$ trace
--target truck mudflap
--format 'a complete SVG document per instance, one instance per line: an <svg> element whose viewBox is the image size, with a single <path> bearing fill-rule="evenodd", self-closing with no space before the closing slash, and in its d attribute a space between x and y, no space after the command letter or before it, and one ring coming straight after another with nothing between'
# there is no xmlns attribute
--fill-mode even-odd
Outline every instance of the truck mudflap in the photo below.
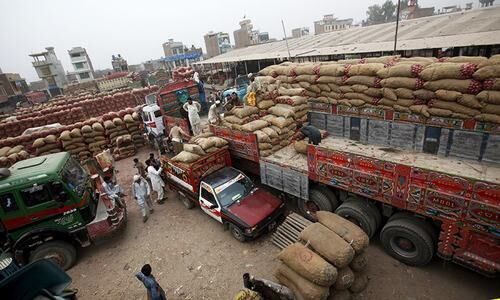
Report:
<svg viewBox="0 0 500 300"><path fill-rule="evenodd" d="M126 223L127 216L127 212L125 207L119 207L105 195L101 195L98 204L95 217L93 221L86 226L90 238L92 242L96 242L110 237L120 230L125 227Z"/></svg>

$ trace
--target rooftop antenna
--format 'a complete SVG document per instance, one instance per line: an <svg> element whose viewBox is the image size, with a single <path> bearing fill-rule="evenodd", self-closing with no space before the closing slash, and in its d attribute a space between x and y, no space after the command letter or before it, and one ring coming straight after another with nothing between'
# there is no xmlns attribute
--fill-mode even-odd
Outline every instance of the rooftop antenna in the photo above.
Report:
<svg viewBox="0 0 500 300"><path fill-rule="evenodd" d="M285 40L288 53L288 60L291 61L291 58L290 51L287 38L286 33L284 22L285 21L281 20Z"/></svg>

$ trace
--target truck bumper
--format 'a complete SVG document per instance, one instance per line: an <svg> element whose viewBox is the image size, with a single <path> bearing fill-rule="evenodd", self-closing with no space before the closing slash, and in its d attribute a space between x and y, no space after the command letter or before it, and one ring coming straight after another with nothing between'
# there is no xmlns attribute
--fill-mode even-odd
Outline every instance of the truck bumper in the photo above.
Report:
<svg viewBox="0 0 500 300"><path fill-rule="evenodd" d="M277 228L285 218L286 207L283 203L278 209L256 226L256 228L250 233L244 231L244 235L249 239L253 239L267 232L270 232Z"/></svg>
<svg viewBox="0 0 500 300"><path fill-rule="evenodd" d="M118 232L119 232L125 227L127 219L127 213L126 208L121 208L115 205L112 208L108 209L101 199L98 204L98 207L96 212L96 216L92 222L87 225L87 231L92 242L97 243L101 241L111 237Z"/></svg>

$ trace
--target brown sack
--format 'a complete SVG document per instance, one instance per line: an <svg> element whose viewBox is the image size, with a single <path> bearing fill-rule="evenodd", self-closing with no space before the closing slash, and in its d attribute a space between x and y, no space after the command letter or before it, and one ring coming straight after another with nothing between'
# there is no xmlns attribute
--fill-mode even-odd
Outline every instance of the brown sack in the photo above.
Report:
<svg viewBox="0 0 500 300"><path fill-rule="evenodd" d="M417 78L395 77L392 77L384 79L381 82L382 87L387 88L405 88L415 90L422 88L424 84L423 80Z"/></svg>
<svg viewBox="0 0 500 300"><path fill-rule="evenodd" d="M333 287L337 290L344 290L350 288L354 281L355 280L353 271L348 267L344 267L346 268L338 269L337 272L338 272L337 279Z"/></svg>
<svg viewBox="0 0 500 300"><path fill-rule="evenodd" d="M348 99L359 99L364 101L365 102L369 103L373 102L373 97L371 97L362 93L347 93L343 96Z"/></svg>
<svg viewBox="0 0 500 300"><path fill-rule="evenodd" d="M293 96L303 96L305 93L305 89L301 88L286 89L282 87L280 87L279 90L278 89L280 95Z"/></svg>
<svg viewBox="0 0 500 300"><path fill-rule="evenodd" d="M428 106L433 108L437 108L446 109L456 113L459 113L471 116L475 116L480 114L481 112L478 110L467 107L460 104L451 102L437 100L433 100L429 102Z"/></svg>
<svg viewBox="0 0 500 300"><path fill-rule="evenodd" d="M493 90L500 91L500 78L491 78L483 81L483 89L486 90Z"/></svg>
<svg viewBox="0 0 500 300"><path fill-rule="evenodd" d="M451 116L453 112L447 109L435 108L431 108L433 107L427 109L427 110L430 114L434 116L445 117L449 117Z"/></svg>
<svg viewBox="0 0 500 300"><path fill-rule="evenodd" d="M243 125L242 126L242 130L247 132L251 132L262 129L263 128L268 126L268 122L264 120L256 120L252 121Z"/></svg>
<svg viewBox="0 0 500 300"><path fill-rule="evenodd" d="M307 154L307 146L308 144L304 141L295 141L294 144L294 148L297 153L306 154Z"/></svg>
<svg viewBox="0 0 500 300"><path fill-rule="evenodd" d="M263 128L262 131L263 132L269 136L271 138L277 138L278 136L278 135L272 128L268 127L267 128Z"/></svg>
<svg viewBox="0 0 500 300"><path fill-rule="evenodd" d="M383 96L383 97L393 101L395 101L397 100L397 96L394 90L390 88L382 88Z"/></svg>
<svg viewBox="0 0 500 300"><path fill-rule="evenodd" d="M481 109L483 106L479 101L478 97L477 97L474 95L466 94L462 94L462 98L461 96L457 101L458 103L468 107L477 109ZM500 105L500 100L499 103Z"/></svg>
<svg viewBox="0 0 500 300"><path fill-rule="evenodd" d="M500 115L500 105L491 104L487 104L481 109L481 113L490 114Z"/></svg>
<svg viewBox="0 0 500 300"><path fill-rule="evenodd" d="M349 264L354 256L354 250L344 239L320 223L313 223L304 229L299 236L303 241L309 242L316 252L325 258L337 268L343 268Z"/></svg>
<svg viewBox="0 0 500 300"><path fill-rule="evenodd" d="M349 265L349 266L353 271L357 272L361 271L365 269L367 265L367 256L365 251L363 251L355 256Z"/></svg>
<svg viewBox="0 0 500 300"><path fill-rule="evenodd" d="M396 94L398 98L402 98L413 99L413 90L412 90L405 88L397 88L395 91Z"/></svg>
<svg viewBox="0 0 500 300"><path fill-rule="evenodd" d="M476 98L485 103L496 104L500 104L500 91L483 91L476 95Z"/></svg>
<svg viewBox="0 0 500 300"><path fill-rule="evenodd" d="M352 65L351 64L349 68L345 68L344 73L349 76L363 75L366 76L377 76L377 72L382 69L384 68L384 64L380 63L365 63L367 64L362 64Z"/></svg>
<svg viewBox="0 0 500 300"><path fill-rule="evenodd" d="M377 76L381 78L400 77L418 77L420 73L424 67L422 64L402 63L397 63L396 65L392 66L382 69L377 72Z"/></svg>
<svg viewBox="0 0 500 300"><path fill-rule="evenodd" d="M294 117L294 113L293 110L288 109L281 107L277 107L276 106L269 108L268 111L271 114L282 117L287 118Z"/></svg>
<svg viewBox="0 0 500 300"><path fill-rule="evenodd" d="M354 249L355 253L360 253L368 246L369 242L369 238L365 232L362 229L351 222L334 213L326 211L318 211L316 214L319 222L342 238Z"/></svg>
<svg viewBox="0 0 500 300"><path fill-rule="evenodd" d="M500 77L500 61L499 64L491 65L483 67L479 69L473 74L473 78L477 80L483 80L491 78L496 78Z"/></svg>
<svg viewBox="0 0 500 300"><path fill-rule="evenodd" d="M372 97L381 98L383 95L383 90L380 88L369 88L362 92L365 94Z"/></svg>
<svg viewBox="0 0 500 300"><path fill-rule="evenodd" d="M280 264L277 269L275 275L278 280L284 285L291 289L294 293L297 299L312 300L324 300L328 297L329 293L329 288L317 285L309 281L298 274L285 264Z"/></svg>
<svg viewBox="0 0 500 300"><path fill-rule="evenodd" d="M357 272L355 273L354 274L354 281L350 287L349 290L353 293L359 293L366 289L369 280L368 277L365 272Z"/></svg>
<svg viewBox="0 0 500 300"><path fill-rule="evenodd" d="M498 124L500 124L500 116L492 114L483 114L485 113L478 115L475 118L476 120L486 122L490 122Z"/></svg>
<svg viewBox="0 0 500 300"><path fill-rule="evenodd" d="M207 154L205 152L199 145L195 144L189 144L185 143L187 144L183 144L183 150L188 152L196 154L202 156Z"/></svg>
<svg viewBox="0 0 500 300"><path fill-rule="evenodd" d="M471 63L478 64L483 63L488 61L489 60L485 57L479 56L457 56L455 57L451 57L443 58L442 60L446 62L461 63Z"/></svg>
<svg viewBox="0 0 500 300"><path fill-rule="evenodd" d="M241 119L242 119L249 116L253 114L258 114L259 112L258 108L253 106L246 106L244 107L238 107L234 108L231 112L237 117Z"/></svg>
<svg viewBox="0 0 500 300"><path fill-rule="evenodd" d="M458 99L462 97L462 93L456 91L444 90L440 89L440 90L435 91L436 98L440 99L441 100L452 102L454 102L458 101Z"/></svg>
<svg viewBox="0 0 500 300"><path fill-rule="evenodd" d="M171 160L175 162L190 163L191 163L199 159L201 157L198 155L190 152L184 151L183 151L178 154L179 155L174 156Z"/></svg>
<svg viewBox="0 0 500 300"><path fill-rule="evenodd" d="M319 75L322 76L342 76L344 71L344 69L343 65L339 64L323 64L325 65L321 65L319 69Z"/></svg>
<svg viewBox="0 0 500 300"><path fill-rule="evenodd" d="M339 76L338 77L330 76L320 76L316 81L317 83L328 84L329 84L330 88L332 88L330 84L341 85L343 84L343 77Z"/></svg>
<svg viewBox="0 0 500 300"><path fill-rule="evenodd" d="M429 114L427 105L411 105L409 108L413 113L420 114L428 118L429 116L430 118L430 114Z"/></svg>
<svg viewBox="0 0 500 300"><path fill-rule="evenodd" d="M440 80L432 81L428 81L424 83L424 88L430 90L435 91L443 89L444 90L457 91L462 93L475 94L480 93L482 86L480 82L472 79L442 79Z"/></svg>
<svg viewBox="0 0 500 300"><path fill-rule="evenodd" d="M275 104L273 100L264 100L257 103L257 106L259 109L266 110L271 107Z"/></svg>
<svg viewBox="0 0 500 300"><path fill-rule="evenodd" d="M380 87L380 79L376 77L372 76L353 76L348 78L345 82L346 84L353 85L357 84L372 87Z"/></svg>
<svg viewBox="0 0 500 300"><path fill-rule="evenodd" d="M471 78L474 73L477 69L477 65L472 63L434 63L424 68L424 69L420 74L421 78L427 81L431 81L443 79L466 79Z"/></svg>
<svg viewBox="0 0 500 300"><path fill-rule="evenodd" d="M423 100L430 100L435 98L436 96L434 92L428 90L422 89L418 89L420 90L413 91L412 94L414 97Z"/></svg>
<svg viewBox="0 0 500 300"><path fill-rule="evenodd" d="M330 264L317 254L300 243L295 243L283 249L279 254L278 258L294 271L306 279L318 285L328 287L334 283L337 277L337 270Z"/></svg>

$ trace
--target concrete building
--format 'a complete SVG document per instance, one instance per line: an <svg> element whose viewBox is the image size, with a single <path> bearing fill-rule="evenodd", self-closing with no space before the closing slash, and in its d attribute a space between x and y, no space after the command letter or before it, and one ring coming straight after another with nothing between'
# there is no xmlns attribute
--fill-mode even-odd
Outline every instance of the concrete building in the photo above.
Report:
<svg viewBox="0 0 500 300"><path fill-rule="evenodd" d="M0 73L0 102L5 102L10 97L23 94L29 92L29 88L24 78L21 78L20 74L14 73Z"/></svg>
<svg viewBox="0 0 500 300"><path fill-rule="evenodd" d="M194 63L199 61L203 59L203 53L202 48L196 48L193 44L190 49L181 42L177 42L172 39L167 40L169 41L162 45L164 51L165 57L162 59L165 64L166 70L172 70L178 67L185 66L190 66Z"/></svg>
<svg viewBox="0 0 500 300"><path fill-rule="evenodd" d="M227 52L232 49L230 42L230 37L228 33L218 32L216 33L212 31L204 35L204 39L207 52L207 56L208 58L216 56Z"/></svg>
<svg viewBox="0 0 500 300"><path fill-rule="evenodd" d="M343 30L353 27L354 27L352 18L346 19L339 19L335 18L333 14L327 14L329 15L324 15L322 20L316 21L314 22L315 34L315 35L323 33L328 32Z"/></svg>
<svg viewBox="0 0 500 300"><path fill-rule="evenodd" d="M78 82L80 83L94 80L95 76L93 67L90 59L85 48L79 47L74 47L68 51L72 65L73 65L74 73L76 76Z"/></svg>
<svg viewBox="0 0 500 300"><path fill-rule="evenodd" d="M39 81L34 81L29 83L29 89L32 91L43 91L47 89L47 86L45 81L43 80L37 80Z"/></svg>
<svg viewBox="0 0 500 300"><path fill-rule="evenodd" d="M116 55L118 56L112 55L112 67L115 73L116 72L126 72L128 71L128 67L127 60L125 60L120 54Z"/></svg>
<svg viewBox="0 0 500 300"><path fill-rule="evenodd" d="M298 38L304 36L309 35L309 28L307 27L302 27L300 28L296 28L292 29L292 38Z"/></svg>
<svg viewBox="0 0 500 300"><path fill-rule="evenodd" d="M51 96L55 96L61 94L63 89L67 82L64 69L60 61L55 54L54 47L47 47L46 51L38 53L30 54L34 61L32 63L39 77L40 78L45 81L47 90L48 90Z"/></svg>
<svg viewBox="0 0 500 300"><path fill-rule="evenodd" d="M131 79L126 75L130 74L126 71L127 72L117 72L109 75L104 78L97 81L97 84L99 91L110 91L116 89L127 87L128 87L131 82Z"/></svg>
<svg viewBox="0 0 500 300"><path fill-rule="evenodd" d="M182 42L177 42L172 39L169 39L168 41L162 44L163 49L165 57L176 55L179 55L184 53L184 48L185 48Z"/></svg>
<svg viewBox="0 0 500 300"><path fill-rule="evenodd" d="M241 28L236 30L232 33L234 34L235 48L241 48L249 46L256 43L252 40L253 38L253 25L251 24L251 20L247 19L245 19L239 22L240 27Z"/></svg>

